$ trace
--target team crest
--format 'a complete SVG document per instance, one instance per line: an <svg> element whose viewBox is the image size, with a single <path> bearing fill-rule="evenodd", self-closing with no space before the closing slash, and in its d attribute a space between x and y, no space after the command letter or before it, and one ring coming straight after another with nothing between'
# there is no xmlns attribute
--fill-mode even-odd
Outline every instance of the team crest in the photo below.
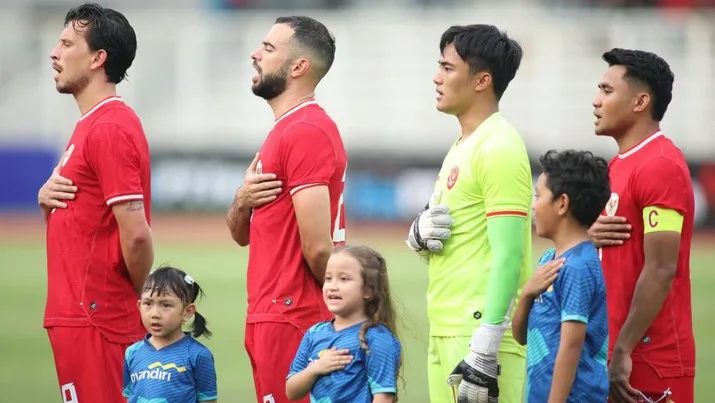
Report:
<svg viewBox="0 0 715 403"><path fill-rule="evenodd" d="M616 193L611 193L611 197L607 203L605 208L607 216L615 216L616 213L618 208L619 202L619 195Z"/></svg>
<svg viewBox="0 0 715 403"><path fill-rule="evenodd" d="M451 170L449 175L447 178L447 187L450 191L453 188L457 181L459 173L459 168L458 166L454 166Z"/></svg>
<svg viewBox="0 0 715 403"><path fill-rule="evenodd" d="M73 144L71 144L63 155L61 163L61 167L64 167L67 163L69 159L75 148Z"/></svg>
<svg viewBox="0 0 715 403"><path fill-rule="evenodd" d="M255 173L257 175L261 175L262 173L262 161L259 160L256 166Z"/></svg>

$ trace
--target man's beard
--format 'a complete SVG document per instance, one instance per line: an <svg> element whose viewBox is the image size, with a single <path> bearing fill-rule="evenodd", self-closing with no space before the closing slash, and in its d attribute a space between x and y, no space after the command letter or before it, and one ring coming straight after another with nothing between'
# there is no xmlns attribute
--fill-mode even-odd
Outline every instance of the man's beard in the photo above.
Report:
<svg viewBox="0 0 715 403"><path fill-rule="evenodd" d="M56 88L59 93L66 94L76 94L82 91L89 83L89 78L85 76L81 76L70 80L61 85L58 83L56 84Z"/></svg>
<svg viewBox="0 0 715 403"><path fill-rule="evenodd" d="M270 100L279 96L286 90L287 82L287 77L288 69L286 65L274 73L266 74L260 76L259 81L252 86L252 90L255 95L265 99L266 100Z"/></svg>

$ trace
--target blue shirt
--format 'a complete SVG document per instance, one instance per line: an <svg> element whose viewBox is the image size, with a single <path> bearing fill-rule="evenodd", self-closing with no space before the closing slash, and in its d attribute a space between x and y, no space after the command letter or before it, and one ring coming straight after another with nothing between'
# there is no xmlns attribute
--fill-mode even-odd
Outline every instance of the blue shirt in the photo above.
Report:
<svg viewBox="0 0 715 403"><path fill-rule="evenodd" d="M217 400L217 383L213 357L210 351L204 345L197 341L187 333L183 338L158 350L149 342L150 334L144 340L131 345L125 352L123 395L128 399L128 403L192 403Z"/></svg>
<svg viewBox="0 0 715 403"><path fill-rule="evenodd" d="M562 322L571 321L586 323L586 337L574 380L567 402L606 402L608 394L607 357L608 347L608 325L605 282L596 248L589 240L568 250L562 255L566 260L553 284L535 300L528 317L527 350L527 403L542 403L548 401L553 378L553 373L560 342ZM539 266L554 258L555 251L551 249L540 258Z"/></svg>
<svg viewBox="0 0 715 403"><path fill-rule="evenodd" d="M319 377L311 389L310 396L311 403L372 403L374 394L389 393L396 393L396 381L400 360L401 345L395 336L383 325L378 325L367 330L366 336L367 352L360 345L359 334L362 322L338 331L334 329L332 321L318 323L311 327L304 336L290 368L288 378L302 371L319 358L322 352L332 348L347 349L354 358L344 369Z"/></svg>

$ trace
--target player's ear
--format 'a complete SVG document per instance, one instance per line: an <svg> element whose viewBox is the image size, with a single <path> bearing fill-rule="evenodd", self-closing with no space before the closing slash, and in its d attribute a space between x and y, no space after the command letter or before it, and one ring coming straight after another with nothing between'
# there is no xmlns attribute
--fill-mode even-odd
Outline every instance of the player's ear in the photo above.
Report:
<svg viewBox="0 0 715 403"><path fill-rule="evenodd" d="M99 49L95 54L92 61L91 69L94 70L99 68L103 66L106 62L108 57L107 52L103 49Z"/></svg>
<svg viewBox="0 0 715 403"><path fill-rule="evenodd" d="M290 74L292 78L296 78L305 75L309 70L311 66L311 62L306 58L298 58L293 62Z"/></svg>
<svg viewBox="0 0 715 403"><path fill-rule="evenodd" d="M648 107L650 103L651 97L647 92L638 92L634 100L634 106L633 108L634 112L641 112L645 111Z"/></svg>
<svg viewBox="0 0 715 403"><path fill-rule="evenodd" d="M558 198L556 202L558 207L558 215L563 216L567 214L570 206L570 200L567 194L566 193L562 193Z"/></svg>
<svg viewBox="0 0 715 403"><path fill-rule="evenodd" d="M476 92L480 92L485 90L491 86L492 82L492 77L490 73L484 71L475 73L472 81Z"/></svg>

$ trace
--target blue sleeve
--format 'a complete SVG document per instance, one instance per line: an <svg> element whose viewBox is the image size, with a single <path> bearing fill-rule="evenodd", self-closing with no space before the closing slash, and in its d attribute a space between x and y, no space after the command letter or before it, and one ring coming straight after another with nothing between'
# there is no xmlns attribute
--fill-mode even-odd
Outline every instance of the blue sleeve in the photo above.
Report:
<svg viewBox="0 0 715 403"><path fill-rule="evenodd" d="M201 348L196 357L194 368L195 383L196 387L197 399L199 402L204 401L210 401L217 400L218 396L217 389L217 377L215 369L214 357L210 351L206 348Z"/></svg>
<svg viewBox="0 0 715 403"><path fill-rule="evenodd" d="M297 352L290 366L289 372L286 378L287 379L296 374L302 371L308 367L311 349L311 335L314 328L310 328L305 334L302 339Z"/></svg>
<svg viewBox="0 0 715 403"><path fill-rule="evenodd" d="M560 279L561 297L561 321L575 321L588 323L591 307L595 293L596 285L595 279L588 266L578 266L566 264L559 274Z"/></svg>
<svg viewBox="0 0 715 403"><path fill-rule="evenodd" d="M132 395L133 391L131 379L131 367L132 357L135 350L139 348L140 344L136 343L128 347L125 351L124 365L123 376L123 396L128 398Z"/></svg>
<svg viewBox="0 0 715 403"><path fill-rule="evenodd" d="M400 361L401 346L398 340L390 333L386 331L384 332L374 332L368 340L368 352L366 356L366 368L369 387L372 395L384 393L396 393L396 383Z"/></svg>

